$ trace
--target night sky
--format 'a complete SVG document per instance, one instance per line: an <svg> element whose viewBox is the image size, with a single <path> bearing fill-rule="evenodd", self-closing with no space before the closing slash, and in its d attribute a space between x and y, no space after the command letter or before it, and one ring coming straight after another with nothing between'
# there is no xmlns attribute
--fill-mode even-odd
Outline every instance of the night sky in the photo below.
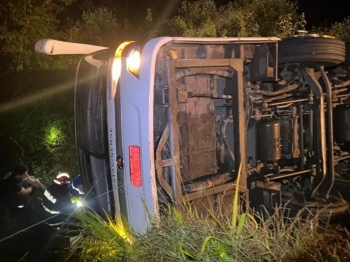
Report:
<svg viewBox="0 0 350 262"><path fill-rule="evenodd" d="M340 22L346 17L350 16L350 0L299 0L299 12L305 12L307 23L308 21L308 27L313 26L318 26L323 24L327 21L329 23Z"/></svg>
<svg viewBox="0 0 350 262"><path fill-rule="evenodd" d="M308 23L307 28L314 26L319 26L326 23L326 22L331 23L338 21L342 21L345 17L350 16L350 0L299 0L299 12L305 12ZM128 20L132 21L136 18L144 18L146 9L150 7L156 17L160 16L164 17L173 15L177 9L177 4L181 2L180 0L103 0L97 1L99 2L109 3L118 9L118 13L122 16L126 15ZM215 2L219 5L226 4L230 1L228 0L216 0Z"/></svg>

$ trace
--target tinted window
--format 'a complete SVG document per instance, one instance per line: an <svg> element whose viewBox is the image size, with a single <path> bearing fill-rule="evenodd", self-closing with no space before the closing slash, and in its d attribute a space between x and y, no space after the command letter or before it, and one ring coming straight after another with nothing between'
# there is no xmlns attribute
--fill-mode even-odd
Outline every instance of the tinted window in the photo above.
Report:
<svg viewBox="0 0 350 262"><path fill-rule="evenodd" d="M95 154L99 154L103 155L107 150L105 147L105 133L106 87L106 74L108 53L105 51L92 55L85 56L82 60L78 69L77 77L76 96L76 129L78 146L85 150Z"/></svg>

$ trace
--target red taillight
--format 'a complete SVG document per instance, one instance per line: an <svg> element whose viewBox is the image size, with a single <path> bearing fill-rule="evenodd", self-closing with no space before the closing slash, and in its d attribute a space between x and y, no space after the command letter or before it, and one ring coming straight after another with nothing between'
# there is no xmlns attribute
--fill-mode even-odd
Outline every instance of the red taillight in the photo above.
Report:
<svg viewBox="0 0 350 262"><path fill-rule="evenodd" d="M142 185L141 167L140 152L140 147L138 146L130 146L129 149L129 158L130 168L131 184L136 187L141 187Z"/></svg>

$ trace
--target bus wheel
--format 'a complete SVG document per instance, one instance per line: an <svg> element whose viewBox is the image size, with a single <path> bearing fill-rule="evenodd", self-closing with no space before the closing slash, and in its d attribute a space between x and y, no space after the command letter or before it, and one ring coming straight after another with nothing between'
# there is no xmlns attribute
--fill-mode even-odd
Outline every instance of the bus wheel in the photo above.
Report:
<svg viewBox="0 0 350 262"><path fill-rule="evenodd" d="M321 37L316 34L306 34L300 36L292 37L282 40L279 44L279 64L298 63L308 67L316 67L317 65L322 66L329 67L336 66L344 62L346 54L345 47L345 42L329 37Z"/></svg>

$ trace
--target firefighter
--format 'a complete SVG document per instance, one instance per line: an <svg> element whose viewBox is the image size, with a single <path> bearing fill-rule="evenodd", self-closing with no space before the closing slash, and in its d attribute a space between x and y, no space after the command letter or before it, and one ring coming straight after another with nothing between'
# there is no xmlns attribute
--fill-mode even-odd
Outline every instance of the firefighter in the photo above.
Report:
<svg viewBox="0 0 350 262"><path fill-rule="evenodd" d="M54 178L54 183L47 188L44 193L44 196L42 201L42 205L45 212L45 218L53 217L45 221L49 226L60 226L65 220L67 216L67 211L73 207L69 191L69 184L72 182L68 173L57 173Z"/></svg>

